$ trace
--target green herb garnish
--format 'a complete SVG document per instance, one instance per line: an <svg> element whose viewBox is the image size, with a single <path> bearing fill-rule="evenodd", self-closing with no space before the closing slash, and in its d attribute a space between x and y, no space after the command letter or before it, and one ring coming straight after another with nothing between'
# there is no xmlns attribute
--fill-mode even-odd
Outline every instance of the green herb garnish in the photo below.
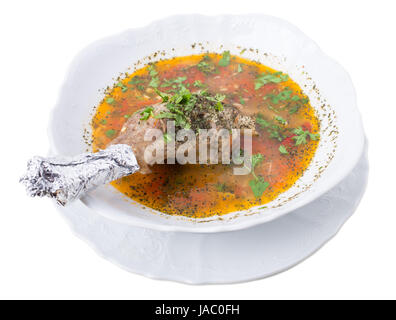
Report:
<svg viewBox="0 0 396 320"><path fill-rule="evenodd" d="M253 193L256 198L260 198L263 194L266 189L268 188L269 184L269 183L265 181L263 177L259 176L257 179L253 179L249 181L249 185L251 188Z"/></svg>
<svg viewBox="0 0 396 320"><path fill-rule="evenodd" d="M153 77L150 82L149 85L149 86L154 88L158 88L158 87L160 83L159 77Z"/></svg>
<svg viewBox="0 0 396 320"><path fill-rule="evenodd" d="M157 70L156 70L154 65L152 64L148 66L148 70L149 74L151 77L151 81L149 82L149 86L155 88L159 87L160 81Z"/></svg>
<svg viewBox="0 0 396 320"><path fill-rule="evenodd" d="M113 104L115 100L113 99L115 98L110 97L106 99L106 103L111 104Z"/></svg>
<svg viewBox="0 0 396 320"><path fill-rule="evenodd" d="M128 89L127 85L126 87L122 82L119 82L117 85L117 87L120 87L122 92L126 92Z"/></svg>
<svg viewBox="0 0 396 320"><path fill-rule="evenodd" d="M291 89L287 88L286 88L279 93L275 95L276 94L269 94L264 97L265 99L270 98L272 103L275 104L277 104L282 101L286 101L290 100L291 96L293 92Z"/></svg>
<svg viewBox="0 0 396 320"><path fill-rule="evenodd" d="M199 80L195 80L193 84L195 87L200 88L206 88L207 86L207 85L203 83Z"/></svg>
<svg viewBox="0 0 396 320"><path fill-rule="evenodd" d="M173 86L171 87L177 88L177 84L178 85L182 84L186 79L187 81L187 77L179 77L175 79L165 79L164 81L161 85L161 87L168 87Z"/></svg>
<svg viewBox="0 0 396 320"><path fill-rule="evenodd" d="M152 115L153 117L153 111L154 111L153 107L147 107L141 112L140 113L140 114L142 117L141 116L140 120L148 120Z"/></svg>
<svg viewBox="0 0 396 320"><path fill-rule="evenodd" d="M156 70L154 65L152 64L151 63L148 67L148 71L150 76L153 77L157 76L158 74L157 70Z"/></svg>
<svg viewBox="0 0 396 320"><path fill-rule="evenodd" d="M320 136L319 134L314 134L307 130L305 131L300 127L293 129L292 132L297 135L292 137L295 141L295 145L298 146L296 145L306 144L307 142L307 137L308 137L312 140L318 140Z"/></svg>
<svg viewBox="0 0 396 320"><path fill-rule="evenodd" d="M251 174L255 178L249 181L249 186L250 186L255 197L259 198L260 197L261 197L264 192L269 185L269 183L265 181L263 177L259 176L256 175L254 169L260 164L261 164L264 159L264 157L262 154L258 153L251 156Z"/></svg>
<svg viewBox="0 0 396 320"><path fill-rule="evenodd" d="M222 94L216 94L214 97L210 96L206 96L206 98L210 101L216 102L216 110L218 111L222 111L224 108L222 102L226 97L226 95Z"/></svg>
<svg viewBox="0 0 396 320"><path fill-rule="evenodd" d="M134 76L128 83L128 84L133 85L138 84L143 82L143 80L138 76Z"/></svg>
<svg viewBox="0 0 396 320"><path fill-rule="evenodd" d="M255 90L257 90L263 86L264 85L270 83L276 83L276 84L287 81L289 78L290 77L286 74L281 73L283 72L276 72L274 73L264 73L256 78L255 83Z"/></svg>
<svg viewBox="0 0 396 320"><path fill-rule="evenodd" d="M274 119L283 125L286 125L287 123L287 121L283 118L280 116L275 116Z"/></svg>
<svg viewBox="0 0 396 320"><path fill-rule="evenodd" d="M223 67L227 67L230 63L230 51L224 51L222 57L219 61L219 66Z"/></svg>
<svg viewBox="0 0 396 320"><path fill-rule="evenodd" d="M173 95L161 92L156 90L157 94L161 96L164 102L166 103L167 111L163 111L155 116L155 117L160 119L165 118L174 120L176 126L186 129L190 129L192 126L196 133L199 128L197 125L206 125L202 123L207 122L207 119L202 118L197 110L204 108L209 114L223 110L224 107L222 103L226 96L221 94L217 94L213 96L204 90L194 93L190 92L185 86L181 85L175 92ZM192 120L195 117L199 117L196 121Z"/></svg>
<svg viewBox="0 0 396 320"><path fill-rule="evenodd" d="M289 114L293 114L297 112L298 111L300 107L299 105L297 105L293 106L293 107L289 109Z"/></svg>
<svg viewBox="0 0 396 320"><path fill-rule="evenodd" d="M111 129L109 131L108 129L105 133L105 135L109 138L111 138L115 135L116 131L117 130Z"/></svg>
<svg viewBox="0 0 396 320"><path fill-rule="evenodd" d="M224 183L217 183L215 186L217 190L217 191L221 192L225 192L226 188L226 184Z"/></svg>
<svg viewBox="0 0 396 320"><path fill-rule="evenodd" d="M166 133L163 134L163 138L165 142L166 143L167 143L173 140L172 139L172 138L170 134Z"/></svg>
<svg viewBox="0 0 396 320"><path fill-rule="evenodd" d="M257 154L252 155L251 160L252 170L254 170L257 165L261 163L264 159L263 155L259 153Z"/></svg>
<svg viewBox="0 0 396 320"><path fill-rule="evenodd" d="M285 155L288 154L290 153L286 150L288 149L283 145L280 145L279 150L280 153Z"/></svg>
<svg viewBox="0 0 396 320"><path fill-rule="evenodd" d="M285 137L283 132L284 130L278 125L268 121L261 117L263 116L259 115L258 115L256 119L256 123L262 128L267 130L267 131L270 135L270 137L279 141L283 141L284 137Z"/></svg>
<svg viewBox="0 0 396 320"><path fill-rule="evenodd" d="M197 68L202 72L205 74L208 74L217 72L217 69L209 55L205 55L201 61L197 64Z"/></svg>

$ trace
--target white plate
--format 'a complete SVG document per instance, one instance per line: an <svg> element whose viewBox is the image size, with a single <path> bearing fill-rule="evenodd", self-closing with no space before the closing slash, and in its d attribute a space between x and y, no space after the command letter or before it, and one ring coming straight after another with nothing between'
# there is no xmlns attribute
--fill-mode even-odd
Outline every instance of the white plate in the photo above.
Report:
<svg viewBox="0 0 396 320"><path fill-rule="evenodd" d="M364 192L368 174L368 163L366 153L350 174L338 185L311 203L285 216L265 224L242 230L222 233L202 233L164 232L136 227L116 222L97 214L79 201L65 208L58 207L77 235L88 242L102 256L129 271L157 279L170 280L193 284L222 283L232 283L263 278L285 270L297 264L312 254L337 233L340 228L355 210Z"/></svg>
<svg viewBox="0 0 396 320"><path fill-rule="evenodd" d="M364 137L360 116L356 106L355 91L348 75L342 67L324 54L317 45L294 26L282 20L263 15L219 16L184 15L171 17L151 24L143 28L130 30L94 43L80 53L74 61L67 76L57 104L53 112L49 129L51 148L55 154L75 155L88 149L83 138L84 129L88 130L93 108L104 96L98 90L114 83L117 76L132 66L139 67L152 60L144 57L161 50L156 59L169 57L200 53L206 50L218 52L229 50L234 54L240 54L241 48L249 48L242 56L256 60L287 73L299 83L309 97L321 121L321 138L319 146L311 164L297 183L265 207L261 206L246 210L208 219L191 219L166 215L143 206L125 197L110 186L101 187L82 199L85 204L107 218L130 225L166 231L213 232L237 230L270 221L294 210L312 201L334 186L346 176L357 162L363 151Z"/></svg>

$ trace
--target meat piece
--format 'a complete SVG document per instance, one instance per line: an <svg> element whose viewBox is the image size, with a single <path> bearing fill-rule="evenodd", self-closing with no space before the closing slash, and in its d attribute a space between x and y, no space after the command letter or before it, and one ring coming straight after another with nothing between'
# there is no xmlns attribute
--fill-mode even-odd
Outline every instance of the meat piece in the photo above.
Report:
<svg viewBox="0 0 396 320"><path fill-rule="evenodd" d="M163 139L158 139L155 141L145 141L145 136L148 129L159 129L163 134L167 133L167 123L175 119L159 116L168 111L167 103L160 103L152 106L152 111L151 116L147 119L143 119L142 114L146 107L136 112L129 118L120 131L119 135L115 139L111 141L110 145L123 144L130 145L136 157L139 164L141 173L151 173L150 165L156 163L165 163L169 157L174 157L174 153L170 149L175 150L185 142L175 141L175 144L169 143L164 143ZM214 145L210 145L207 151L208 156L212 152L218 152L218 159L222 159L222 139L219 139L219 129L251 129L255 134L255 120L249 116L242 114L240 110L231 105L223 104L221 110L216 109L216 103L207 96L197 95L194 108L186 112L186 118L191 129L197 134L200 129L217 129L217 132L210 132L208 136L220 142ZM146 162L144 158L146 148L153 144L153 149L160 151L150 155ZM198 136L196 141L190 145L185 146L185 149L199 145ZM176 130L182 128L176 124ZM198 159L198 146L196 149ZM234 141L230 141L231 147Z"/></svg>
<svg viewBox="0 0 396 320"><path fill-rule="evenodd" d="M145 141L144 137L148 129L158 129L165 133L166 131L166 119L157 119L156 116L167 109L164 103L160 103L152 106L153 110L152 116L151 116L146 120L142 120L141 113L145 108L133 114L123 126L118 136L111 141L110 145L125 144L130 145L135 155L140 167L140 172L145 174L151 172L147 163L144 159L144 153L147 146L153 143L152 141ZM152 159L151 162L152 163L160 159Z"/></svg>

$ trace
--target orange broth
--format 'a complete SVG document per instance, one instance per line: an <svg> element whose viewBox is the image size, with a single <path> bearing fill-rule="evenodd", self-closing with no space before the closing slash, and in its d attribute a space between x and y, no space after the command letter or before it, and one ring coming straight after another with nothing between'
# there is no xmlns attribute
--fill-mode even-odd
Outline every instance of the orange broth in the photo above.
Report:
<svg viewBox="0 0 396 320"><path fill-rule="evenodd" d="M261 196L255 196L249 183L253 178L251 174L240 176L233 175L233 165L154 165L150 174L137 173L112 182L113 186L131 199L156 210L172 215L181 215L196 218L201 218L224 214L266 204L291 187L307 168L316 150L318 143L319 122L314 111L299 85L287 76L280 81L259 81L260 76L268 74L280 77L277 71L258 63L237 56L216 54L195 55L170 59L157 62L128 75L107 92L105 97L98 107L92 121L93 150L103 149L116 136L127 119L136 111L162 101L153 88L170 93L181 84L193 92L206 88L211 92L227 95L223 103L233 104L244 113L266 120L256 124L259 135L252 138L253 154L262 154L262 160L254 169L256 176L267 182L268 186ZM272 124L283 133L278 138L271 128Z"/></svg>

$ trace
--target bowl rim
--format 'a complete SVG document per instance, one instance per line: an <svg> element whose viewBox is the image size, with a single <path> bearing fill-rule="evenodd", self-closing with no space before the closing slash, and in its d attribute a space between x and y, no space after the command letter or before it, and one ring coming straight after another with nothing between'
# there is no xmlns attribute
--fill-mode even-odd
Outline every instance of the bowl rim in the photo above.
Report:
<svg viewBox="0 0 396 320"><path fill-rule="evenodd" d="M337 66L348 80L351 89L350 93L353 99L353 104L349 105L356 113L358 128L361 133L361 139L357 142L359 151L352 156L343 168L343 171L330 181L325 188L320 189L314 193L307 194L303 197L291 208L281 209L275 214L261 214L259 218L253 219L237 219L239 223L234 223L215 225L208 223L202 224L198 227L194 223L182 225L161 224L142 218L137 218L131 215L127 218L122 218L116 217L102 210L93 210L99 214L117 222L154 230L173 232L209 233L226 232L234 231L248 228L277 219L298 209L318 198L341 182L356 165L364 151L364 144L365 138L361 116L357 106L356 97L356 92L349 74L339 63L330 57L318 46L316 42L309 37L293 24L281 18L263 14L234 14L214 15L192 14L176 14L152 21L144 26L125 30L97 40L91 43L77 53L70 64L58 93L58 97L56 103L50 112L49 121L47 132L50 144L50 154L60 154L57 148L53 137L51 133L51 126L55 117L55 113L61 103L61 93L67 85L71 71L75 69L79 62L79 56L84 53L109 39L120 37L132 31L136 31L155 27L155 25L168 21L187 18L194 19L205 19L209 18L216 19L222 19L234 17L242 17L256 19L267 19L279 22L310 40L312 44L316 46L317 53ZM78 199L83 205L87 206L85 199Z"/></svg>

